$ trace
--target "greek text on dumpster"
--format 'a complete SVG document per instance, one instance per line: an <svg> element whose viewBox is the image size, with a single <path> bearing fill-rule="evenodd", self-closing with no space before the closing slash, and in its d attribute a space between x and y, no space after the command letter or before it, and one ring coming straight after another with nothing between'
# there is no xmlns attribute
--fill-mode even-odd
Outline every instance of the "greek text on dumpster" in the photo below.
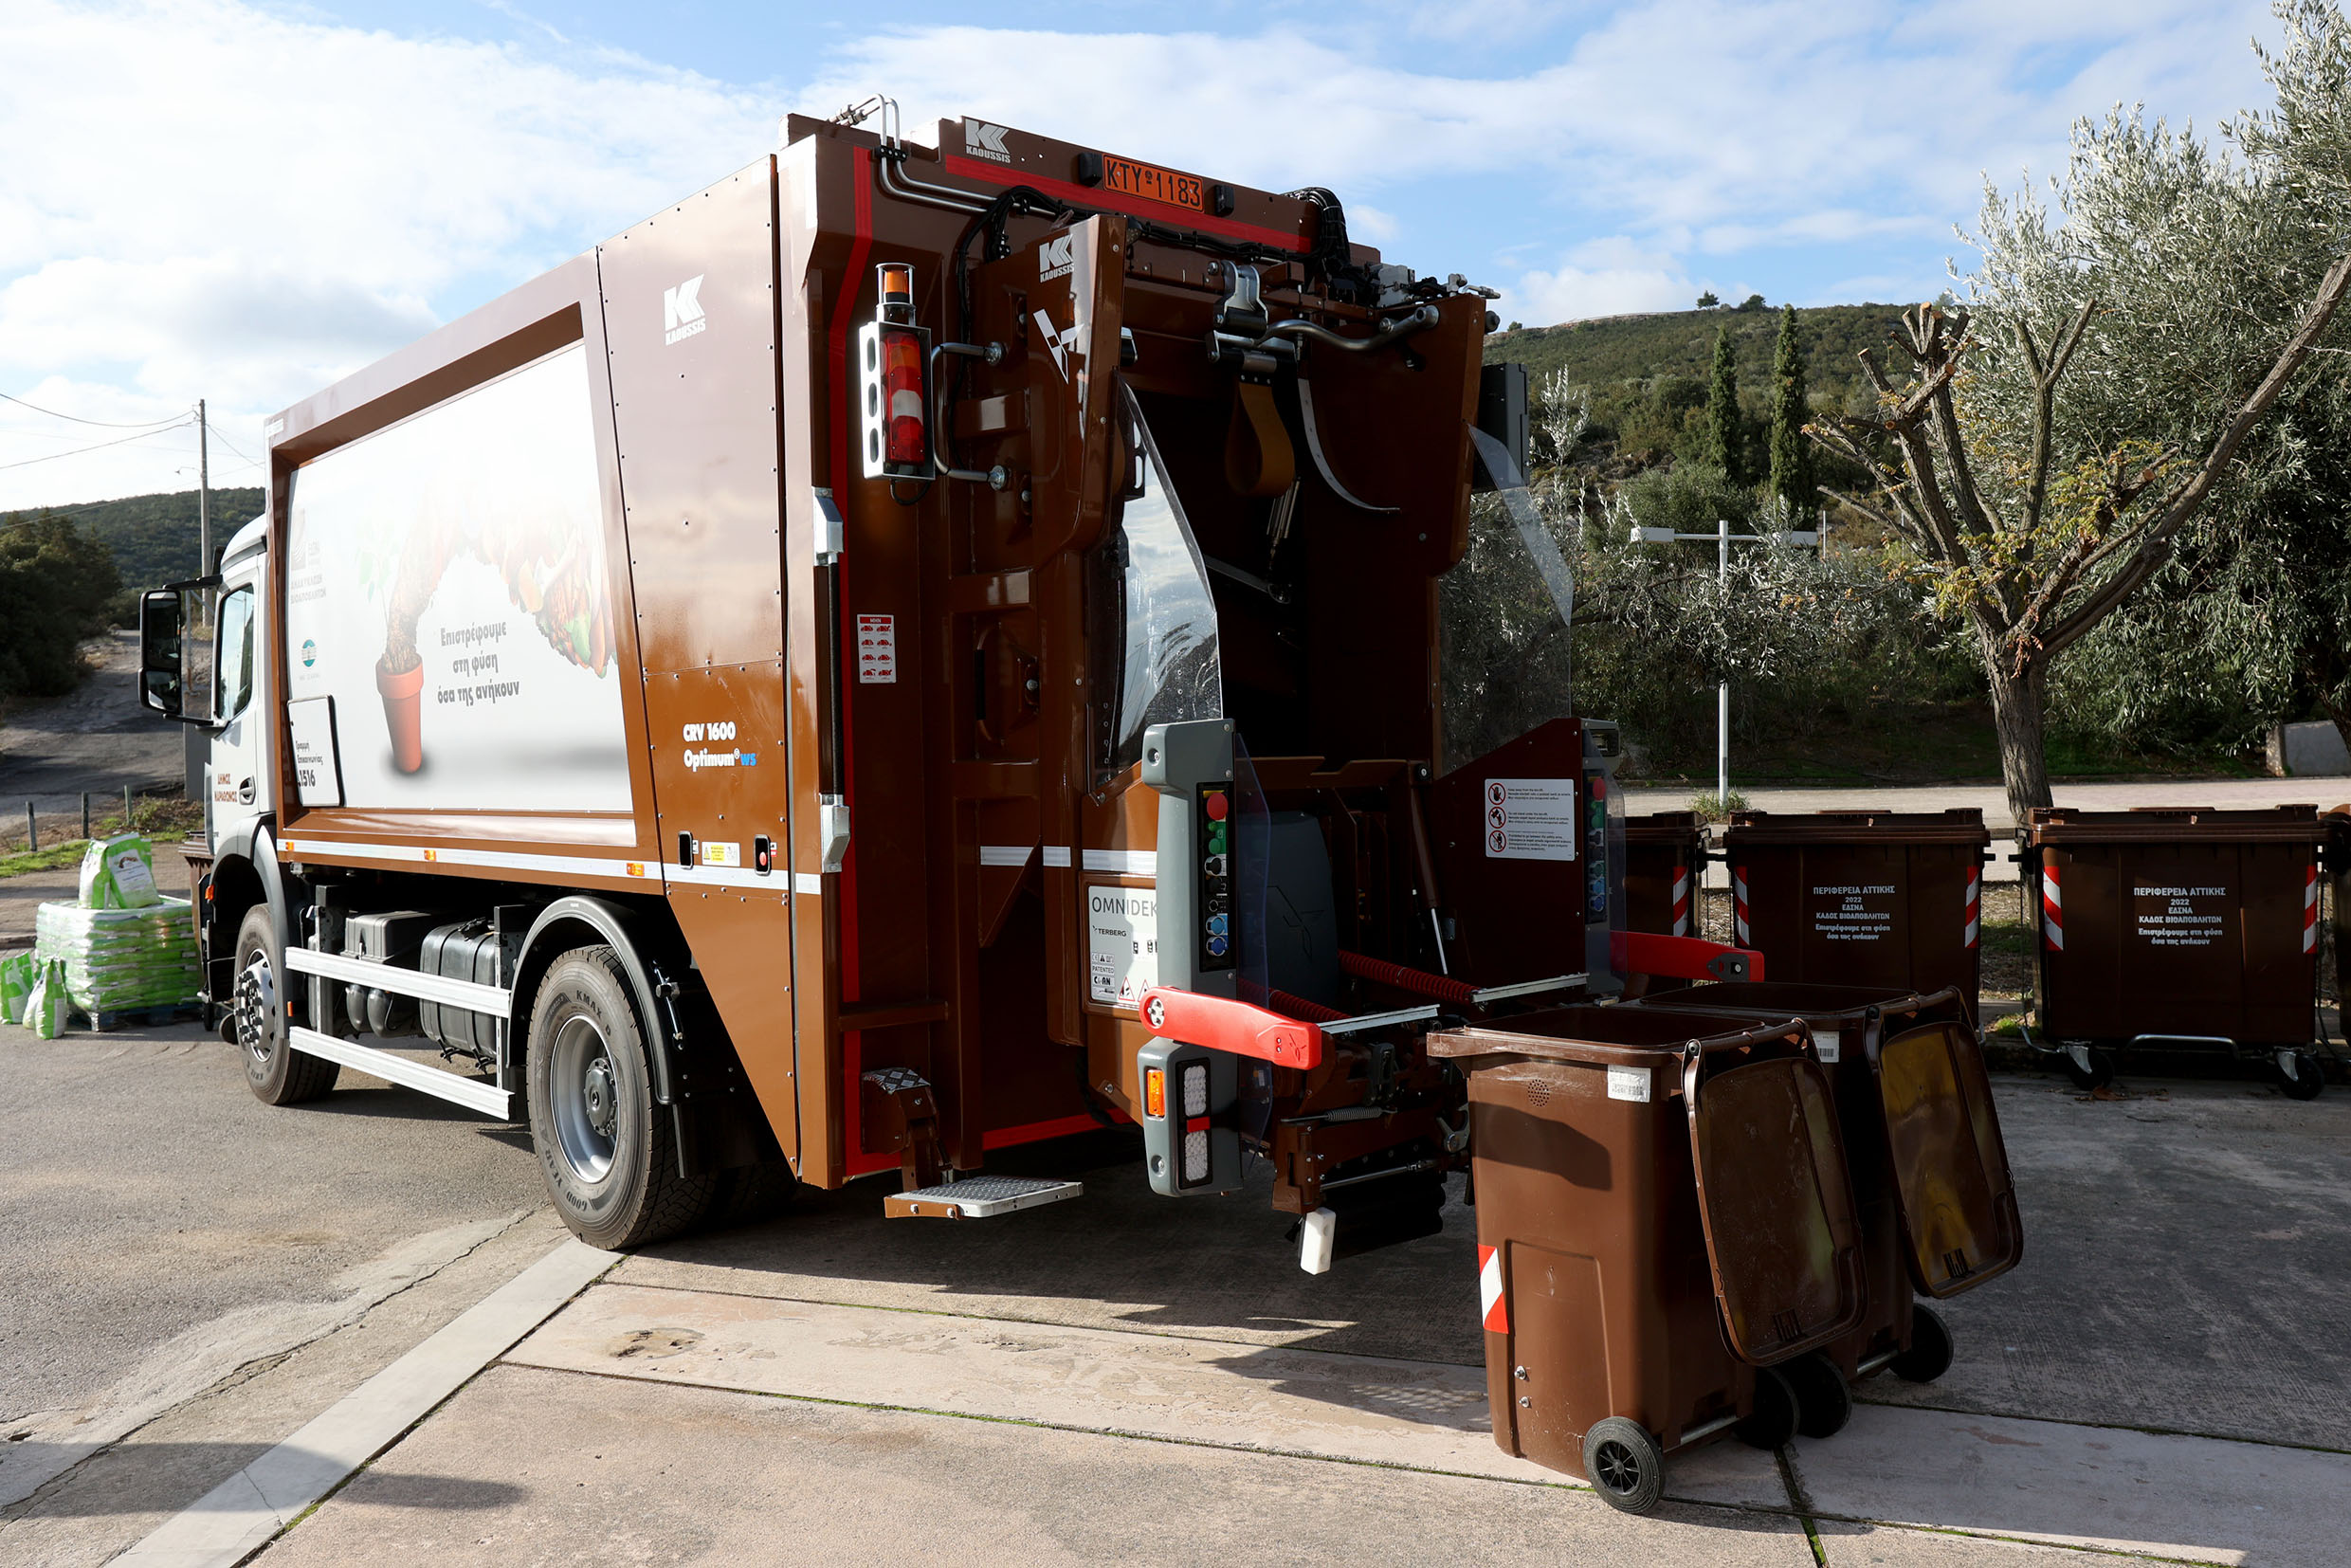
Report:
<svg viewBox="0 0 2351 1568"><path fill-rule="evenodd" d="M2221 936L2226 918L2220 908L2209 902L2200 909L2197 901L2226 901L2230 890L2221 886L2133 885L2137 934L2151 945L2161 947L2209 947Z"/></svg>
<svg viewBox="0 0 2351 1568"><path fill-rule="evenodd" d="M1832 941L1875 941L1886 938L1891 933L1893 913L1890 902L1897 890L1893 884L1815 885L1811 889L1813 901L1813 923L1814 932Z"/></svg>

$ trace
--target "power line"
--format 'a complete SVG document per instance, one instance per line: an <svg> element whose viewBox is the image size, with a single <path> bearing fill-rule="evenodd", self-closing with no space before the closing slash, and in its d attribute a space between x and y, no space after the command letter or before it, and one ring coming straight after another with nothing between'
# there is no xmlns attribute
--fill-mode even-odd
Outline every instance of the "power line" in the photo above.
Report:
<svg viewBox="0 0 2351 1568"><path fill-rule="evenodd" d="M64 413L37 406L10 394L0 393L0 399L46 415L76 423L102 428L132 429L155 429L167 427L188 417L184 415L157 421L139 423L99 421Z"/></svg>
<svg viewBox="0 0 2351 1568"><path fill-rule="evenodd" d="M193 424L192 418L184 418L159 430L147 431L64 452L0 465L0 471L61 459L118 446L149 439L169 429Z"/></svg>

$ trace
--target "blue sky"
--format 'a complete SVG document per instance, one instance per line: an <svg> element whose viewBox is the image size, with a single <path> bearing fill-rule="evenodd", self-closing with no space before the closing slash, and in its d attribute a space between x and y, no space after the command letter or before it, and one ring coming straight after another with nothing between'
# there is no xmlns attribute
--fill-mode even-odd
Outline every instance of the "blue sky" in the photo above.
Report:
<svg viewBox="0 0 2351 1568"><path fill-rule="evenodd" d="M2201 127L2266 97L2248 41L2276 34L2262 0L1632 0L1620 4L1501 0L1044 5L980 11L939 5L604 4L597 0L9 0L0 14L0 392L114 427L79 426L0 402L0 509L192 484L191 433L134 429L210 397L217 425L215 483L253 483L263 417L772 148L780 113L831 110L879 89L901 99L912 137L963 112L1264 187L1328 184L1348 201L1352 230L1397 262L1501 287L1504 319L1537 322L1687 306L1701 290L1803 303L1914 300L1937 293L1987 173L2004 185L2060 168L2069 122L2121 101Z"/></svg>

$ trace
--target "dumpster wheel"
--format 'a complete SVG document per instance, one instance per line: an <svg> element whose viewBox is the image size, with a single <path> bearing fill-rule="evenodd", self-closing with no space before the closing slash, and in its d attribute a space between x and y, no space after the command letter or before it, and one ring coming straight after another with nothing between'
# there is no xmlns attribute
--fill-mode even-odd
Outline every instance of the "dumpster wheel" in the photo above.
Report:
<svg viewBox="0 0 2351 1568"><path fill-rule="evenodd" d="M1939 1313L1921 1303L1914 1306L1911 1343L1887 1363L1888 1369L1906 1381L1923 1383L1935 1381L1948 1370L1954 1358L1954 1342L1948 1327Z"/></svg>
<svg viewBox="0 0 2351 1568"><path fill-rule="evenodd" d="M2060 1061L2068 1077L2077 1088L2089 1091L2108 1085L2115 1080L2115 1068L2111 1056L2102 1049L2081 1043L2069 1043L2059 1048Z"/></svg>
<svg viewBox="0 0 2351 1568"><path fill-rule="evenodd" d="M1853 1399L1840 1368L1824 1354L1815 1351L1795 1358L1778 1367L1795 1393L1798 1413L1796 1431L1802 1435L1819 1440L1833 1436L1849 1423L1853 1411Z"/></svg>
<svg viewBox="0 0 2351 1568"><path fill-rule="evenodd" d="M1585 1435L1583 1449L1586 1475L1602 1500L1613 1508L1632 1514L1645 1514L1652 1510L1663 1497L1664 1454L1658 1440L1638 1423L1622 1416L1609 1416L1595 1423Z"/></svg>
<svg viewBox="0 0 2351 1568"><path fill-rule="evenodd" d="M2290 1099L2304 1102L2314 1099L2324 1090L2325 1071L2314 1052L2282 1050L2276 1053L2276 1069L2282 1092Z"/></svg>

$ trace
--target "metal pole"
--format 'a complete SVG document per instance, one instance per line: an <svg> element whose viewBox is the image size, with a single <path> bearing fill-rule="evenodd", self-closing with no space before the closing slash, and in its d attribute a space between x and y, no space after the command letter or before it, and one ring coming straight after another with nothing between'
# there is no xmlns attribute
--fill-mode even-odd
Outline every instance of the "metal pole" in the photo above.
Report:
<svg viewBox="0 0 2351 1568"><path fill-rule="evenodd" d="M89 792L82 792L82 837L85 842L91 838L91 814Z"/></svg>
<svg viewBox="0 0 2351 1568"><path fill-rule="evenodd" d="M200 398L197 410L197 420L199 431L199 530L200 556L198 577L209 575L212 569L211 538L209 515L209 433L206 400Z"/></svg>
<svg viewBox="0 0 2351 1568"><path fill-rule="evenodd" d="M124 820L123 832L135 831L132 788L126 783L123 787Z"/></svg>
<svg viewBox="0 0 2351 1568"><path fill-rule="evenodd" d="M27 830L27 852L38 850L37 830L37 819L34 803L28 799L26 804Z"/></svg>
<svg viewBox="0 0 2351 1568"><path fill-rule="evenodd" d="M1718 778L1717 810L1728 815L1728 756L1730 730L1730 687L1726 678L1720 684L1718 693ZM1718 519L1718 582L1726 592L1727 586L1728 545L1730 540L1729 526L1726 520Z"/></svg>

